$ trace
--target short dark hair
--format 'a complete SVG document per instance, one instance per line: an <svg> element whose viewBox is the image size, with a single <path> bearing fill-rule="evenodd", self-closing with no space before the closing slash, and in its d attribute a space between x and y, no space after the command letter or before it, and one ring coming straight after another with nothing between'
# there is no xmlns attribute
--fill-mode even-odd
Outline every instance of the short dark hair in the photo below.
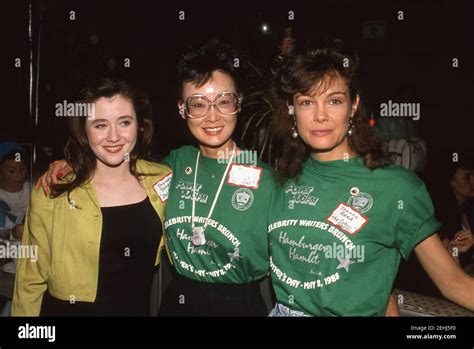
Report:
<svg viewBox="0 0 474 349"><path fill-rule="evenodd" d="M241 85L241 75L238 70L241 64L240 52L235 49L227 43L222 42L214 39L198 47L191 47L183 55L177 66L178 98L182 97L182 84L188 82L193 82L199 87L209 81L213 72L219 70L229 75L233 80L238 91L240 91ZM235 66L236 59L239 59L239 65Z"/></svg>

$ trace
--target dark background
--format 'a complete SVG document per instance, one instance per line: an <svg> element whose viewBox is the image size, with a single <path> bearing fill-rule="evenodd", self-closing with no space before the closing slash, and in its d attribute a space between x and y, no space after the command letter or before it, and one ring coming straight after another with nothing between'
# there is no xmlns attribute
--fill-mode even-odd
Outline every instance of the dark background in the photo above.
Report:
<svg viewBox="0 0 474 349"><path fill-rule="evenodd" d="M277 54L285 28L291 28L304 38L325 33L343 39L357 50L362 60L363 101L379 124L380 104L391 100L395 102L413 102L421 104L421 119L408 123L428 145L428 167L419 174L425 181L431 182L452 159L452 153L473 154L474 99L473 92L473 2L416 0L395 2L342 0L334 1L298 1L281 4L266 2L248 4L238 1L193 2L172 1L165 4L154 1L107 1L11 0L1 2L0 19L0 50L1 104L0 141L12 140L31 145L37 152L33 171L40 174L51 160L61 158L67 136L66 119L54 116L55 104L64 100L73 101L78 87L89 76L109 71L121 72L140 85L152 98L156 131L152 152L154 158L159 159L173 149L190 142L184 121L179 118L176 106L175 66L181 54L189 44L202 42L212 38L220 38L247 52L257 67L266 70ZM452 58L459 58L459 68L452 67ZM265 88L266 81L254 81L259 88ZM177 14L185 10L185 21L180 21ZM124 58L130 58L131 68L124 67ZM290 22L287 11L294 11L295 19ZM21 58L21 67L15 67L15 58ZM398 11L403 11L404 20L398 20ZM70 10L75 12L75 20L70 20ZM267 33L262 30L263 24L268 26Z"/></svg>
<svg viewBox="0 0 474 349"><path fill-rule="evenodd" d="M473 31L472 8L467 2L439 1L405 1L392 3L360 1L299 2L276 5L269 2L251 5L239 2L202 2L192 5L179 1L160 6L152 1L71 1L44 0L40 1L2 1L1 64L3 114L0 132L0 140L9 139L51 147L53 157L61 157L67 135L65 120L54 116L54 105L64 100L72 100L79 81L88 75L109 70L121 71L139 84L152 96L156 129L154 153L158 158L172 149L188 141L184 124L177 115L174 76L177 59L187 45L216 37L223 39L248 52L256 64L262 67L274 58L285 28L291 28L308 36L325 33L342 38L356 48L362 59L363 98L368 108L377 117L380 104L389 100L421 102L421 119L413 124L427 144L431 158L444 150L473 151L472 132L474 109L472 101L473 63ZM33 95L33 105L37 104L37 125L34 112L29 111L30 55L31 51L33 60L33 85L37 85L37 98ZM29 5L32 10L32 42L29 41ZM379 28L370 25L374 21L382 25L384 34L376 39ZM124 68L124 58L131 58L131 68ZM452 68L453 57L459 58L459 68ZM14 66L14 58L21 58L21 69ZM185 21L178 20L179 10L185 11ZM295 12L295 21L288 20L289 10ZM397 19L399 9L403 11L404 20ZM70 11L75 11L75 20L70 20ZM265 34L262 24L267 24L269 29Z"/></svg>

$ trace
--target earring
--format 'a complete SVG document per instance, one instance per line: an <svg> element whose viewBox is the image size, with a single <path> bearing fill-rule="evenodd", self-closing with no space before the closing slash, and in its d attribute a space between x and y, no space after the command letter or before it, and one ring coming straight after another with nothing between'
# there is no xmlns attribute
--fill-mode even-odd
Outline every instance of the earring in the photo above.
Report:
<svg viewBox="0 0 474 349"><path fill-rule="evenodd" d="M348 136L352 136L353 134L353 128L355 127L353 117L352 115L349 119L348 128L349 126L348 135Z"/></svg>
<svg viewBox="0 0 474 349"><path fill-rule="evenodd" d="M185 118L185 108L184 104L181 104L179 107L179 113L181 116L181 117Z"/></svg>
<svg viewBox="0 0 474 349"><path fill-rule="evenodd" d="M291 105L289 105L288 108L288 114L290 115L294 115L294 107Z"/></svg>
<svg viewBox="0 0 474 349"><path fill-rule="evenodd" d="M293 125L291 129L291 135L293 139L295 139L299 136L298 135L296 124L296 119L294 119L294 121Z"/></svg>

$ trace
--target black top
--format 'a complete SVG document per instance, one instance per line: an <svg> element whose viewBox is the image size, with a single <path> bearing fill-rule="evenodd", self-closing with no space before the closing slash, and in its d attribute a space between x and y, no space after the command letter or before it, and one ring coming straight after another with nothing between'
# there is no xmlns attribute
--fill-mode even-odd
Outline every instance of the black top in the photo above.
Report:
<svg viewBox="0 0 474 349"><path fill-rule="evenodd" d="M154 266L162 233L162 225L159 217L147 197L143 202L128 205L111 207L102 207L103 223L100 250L98 288L95 302L77 302L71 305L69 301L59 300L46 293L43 299L41 315L52 316L148 316L150 312L150 291L152 279L155 271Z"/></svg>

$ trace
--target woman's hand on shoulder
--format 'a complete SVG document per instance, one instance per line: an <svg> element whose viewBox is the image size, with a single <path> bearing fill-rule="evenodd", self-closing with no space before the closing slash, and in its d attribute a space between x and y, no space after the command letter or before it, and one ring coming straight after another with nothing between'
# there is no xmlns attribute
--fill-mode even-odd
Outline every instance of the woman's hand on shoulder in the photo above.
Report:
<svg viewBox="0 0 474 349"><path fill-rule="evenodd" d="M37 181L34 188L36 190L42 187L45 196L49 196L50 190L51 185L56 184L66 175L70 173L72 170L71 166L64 160L57 160L51 163L50 162L48 169Z"/></svg>

